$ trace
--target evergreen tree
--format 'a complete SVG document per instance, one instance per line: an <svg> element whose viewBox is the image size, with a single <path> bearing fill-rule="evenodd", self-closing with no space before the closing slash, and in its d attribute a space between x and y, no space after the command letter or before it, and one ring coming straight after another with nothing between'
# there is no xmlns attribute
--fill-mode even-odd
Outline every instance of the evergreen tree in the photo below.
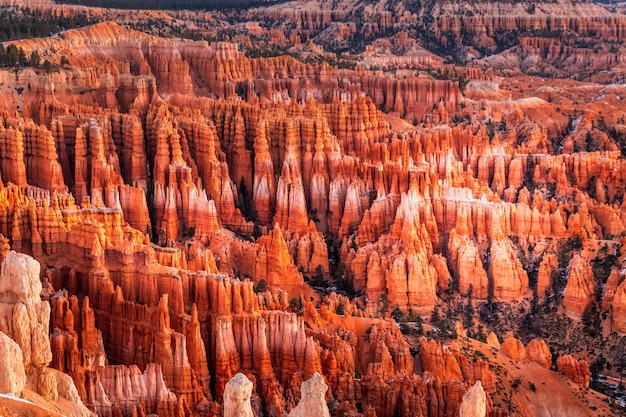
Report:
<svg viewBox="0 0 626 417"><path fill-rule="evenodd" d="M14 44L10 44L6 49L6 51L7 65L12 66L18 64L19 53L18 49Z"/></svg>
<svg viewBox="0 0 626 417"><path fill-rule="evenodd" d="M336 307L335 312L339 315L344 315L345 313L345 307L343 301L340 301Z"/></svg>
<svg viewBox="0 0 626 417"><path fill-rule="evenodd" d="M438 306L435 306L431 315L430 322L431 325L436 327L439 322L441 321L441 317L440 315Z"/></svg>
<svg viewBox="0 0 626 417"><path fill-rule="evenodd" d="M379 298L381 305L380 311L382 316L385 316L389 310L390 302L386 293L382 293Z"/></svg>
<svg viewBox="0 0 626 417"><path fill-rule="evenodd" d="M465 307L465 311L463 325L464 329L472 329L474 326L474 315L475 311L472 302L472 295L473 289L472 284L470 284L467 299L467 303Z"/></svg>
<svg viewBox="0 0 626 417"><path fill-rule="evenodd" d="M4 66L3 67L8 65L8 58L6 50L3 45L0 44L0 66Z"/></svg>
<svg viewBox="0 0 626 417"><path fill-rule="evenodd" d="M256 285L254 288L254 292L256 293L265 292L267 289L267 283L265 279L261 279Z"/></svg>
<svg viewBox="0 0 626 417"><path fill-rule="evenodd" d="M595 301L585 309L581 318L581 322L583 326L585 332L590 336L594 338L601 334L601 319Z"/></svg>
<svg viewBox="0 0 626 417"><path fill-rule="evenodd" d="M30 56L29 62L30 60L30 65L34 67L38 67L41 65L41 61L40 56L37 50L33 50Z"/></svg>
<svg viewBox="0 0 626 417"><path fill-rule="evenodd" d="M28 64L28 60L24 51L21 47L18 50L18 54L17 61L20 66L25 66Z"/></svg>
<svg viewBox="0 0 626 417"><path fill-rule="evenodd" d="M289 305L292 311L293 312L298 316L303 316L304 314L304 306L300 297L294 297L289 301Z"/></svg>
<svg viewBox="0 0 626 417"><path fill-rule="evenodd" d="M400 309L396 306L391 313L391 317L397 322L403 321L407 321L402 319L404 319L403 314Z"/></svg>

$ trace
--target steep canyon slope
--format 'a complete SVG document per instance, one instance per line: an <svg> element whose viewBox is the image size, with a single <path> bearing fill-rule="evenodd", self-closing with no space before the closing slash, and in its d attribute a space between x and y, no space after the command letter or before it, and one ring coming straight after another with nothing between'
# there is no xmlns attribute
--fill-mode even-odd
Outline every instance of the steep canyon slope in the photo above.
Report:
<svg viewBox="0 0 626 417"><path fill-rule="evenodd" d="M625 90L619 80L626 17L585 2L524 3L472 2L461 15L455 3L290 3L241 12L207 12L194 16L198 38L222 30L221 41L156 36L191 18L192 12L128 11L84 8L41 1L31 6L52 13L82 13L119 19L38 39L11 42L29 57L34 51L51 66L0 69L0 217L1 249L0 306L13 318L0 322L0 350L9 352L0 367L12 376L7 391L61 414L93 412L100 416L219 416L245 396L245 413L257 416L307 415L303 404L326 402L331 416L465 416L616 415L607 398L591 391L601 373L618 378L626 367L626 273L621 267L626 236ZM0 411L26 405L0 396ZM10 272L27 262L27 272ZM144 32L128 27L150 25Z"/></svg>

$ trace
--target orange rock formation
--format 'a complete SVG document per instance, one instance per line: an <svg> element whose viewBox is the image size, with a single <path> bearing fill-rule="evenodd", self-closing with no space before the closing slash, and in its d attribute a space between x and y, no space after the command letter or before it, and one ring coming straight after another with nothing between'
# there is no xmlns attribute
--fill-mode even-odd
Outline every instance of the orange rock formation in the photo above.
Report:
<svg viewBox="0 0 626 417"><path fill-rule="evenodd" d="M548 71L574 53L581 61L551 74L624 65L611 54L536 36L540 31L564 31L584 41L593 35L621 43L626 19L591 4L543 5L535 16L517 4L472 6L464 14L452 3L427 11L429 23L401 3L391 11L373 5L358 9L368 23L353 25L351 12L323 1L305 6L267 6L256 11L275 26L223 23L231 42L173 41L106 22L43 40L16 41L29 55L33 50L52 60L64 55L70 64L47 73L37 69L0 70L0 248L1 273L0 308L8 319L0 324L0 370L11 374L2 389L17 394L31 388L49 401L71 401L78 415L88 408L101 416L302 415L327 402L332 415L385 416L507 415L488 359L469 355L463 341L444 343L424 337L406 338L389 316L407 319L401 329L410 334L422 317L445 311L447 322L460 321L461 303L473 320L524 310L542 299L544 311L563 311L576 321L598 304L615 332L626 333L626 284L620 272L618 247L626 219L623 197L626 163L619 152L624 113L617 87L536 81L480 70L482 64L498 68L525 55L543 60L518 63L522 72ZM251 44L251 31L260 41L311 52L324 45L379 38L365 53L376 63L378 51L396 51L386 65L407 68L382 73L362 66L351 69L286 56L259 58L237 46ZM465 69L445 64L409 36L417 28L433 35L424 41L444 47L467 40L462 53L490 56ZM552 366L549 335L528 344L508 337L499 349L512 360ZM194 19L200 31L223 15L144 11L135 15L170 23ZM582 386L589 385L588 362L568 355L557 358L557 368ZM525 34L514 47L501 50L496 33L518 30ZM32 7L71 15L79 9L41 1ZM131 20L134 12L89 9L91 13ZM615 267L604 283L597 266L613 256ZM495 333L489 334L489 345L500 346ZM36 261L8 250L12 248L32 255Z"/></svg>

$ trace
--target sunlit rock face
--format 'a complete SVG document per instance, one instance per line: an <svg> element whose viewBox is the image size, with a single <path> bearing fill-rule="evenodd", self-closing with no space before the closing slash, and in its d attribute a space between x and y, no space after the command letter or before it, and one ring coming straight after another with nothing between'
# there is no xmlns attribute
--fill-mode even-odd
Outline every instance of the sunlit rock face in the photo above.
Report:
<svg viewBox="0 0 626 417"><path fill-rule="evenodd" d="M590 382L589 362L577 353L594 346L613 367L626 326L626 285L620 262L626 212L623 201L626 166L621 154L626 132L623 92L615 80L623 65L621 42L626 18L591 3L510 4L482 2L461 6L434 2L425 5L347 2L292 2L236 12L128 11L40 3L30 5L40 11L77 17L82 12L107 21L42 39L15 41L28 57L36 50L53 68L0 69L0 311L0 370L8 376L0 390L28 399L43 397L68 415L163 416L507 416L515 403L526 415L604 412L606 403L584 404L551 366L585 388ZM523 375L536 375L557 393L545 401L539 384ZM194 41L177 35L228 41Z"/></svg>

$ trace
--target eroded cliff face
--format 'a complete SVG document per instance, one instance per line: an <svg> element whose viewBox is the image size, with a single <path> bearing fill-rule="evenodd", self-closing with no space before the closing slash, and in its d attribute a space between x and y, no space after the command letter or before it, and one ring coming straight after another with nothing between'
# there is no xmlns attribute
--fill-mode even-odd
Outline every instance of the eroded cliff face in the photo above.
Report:
<svg viewBox="0 0 626 417"><path fill-rule="evenodd" d="M487 340L511 361L530 362L548 376L555 348L558 369L583 387L589 385L589 367L583 358L564 355L576 334L563 335L546 325L545 340L535 339L538 318L564 313L578 324L593 319L621 335L626 331L626 285L619 267L626 209L622 203L626 166L620 152L624 111L618 87L566 83L558 88L545 83L529 90L527 78L502 78L475 68L453 69L468 85L412 73L380 74L362 68L340 69L325 62L309 64L291 57L250 58L233 43L161 39L108 22L48 39L23 41L18 45L49 58L65 56L71 64L50 72L28 69L0 71L3 111L0 115L0 234L0 259L16 257L7 247L33 255L44 267L23 290L27 301L20 301L18 281L7 280L0 297L21 326L5 323L0 348L8 353L0 368L12 372L7 389L17 394L24 389L22 373L34 368L43 397L55 398L53 378L75 388L72 400L103 416L306 415L314 409L337 416L515 415L506 395L512 382L500 391L489 358L470 352L469 339L446 342L412 336L423 318L438 328L429 336L448 337L450 328L482 340L484 325L494 331ZM619 42L621 18L614 17L615 33L598 27L611 20L590 5L579 5L579 18L547 21L548 5L532 20L448 17L450 10L435 13L438 41L472 32L486 48L496 32L533 23L533 30L551 30L553 24L586 36L595 30ZM286 17L302 23L292 35L331 36L337 19L348 19L349 11L319 12L314 4L299 12L262 9L274 22ZM413 12L396 10L382 14L364 30L373 36L415 19ZM531 327L521 341L510 337L523 326ZM508 10L489 7L484 10L501 17ZM424 58L419 65L441 65L440 61ZM582 109L578 102L604 97ZM389 316L406 322L400 329ZM250 400L241 412L236 404Z"/></svg>
<svg viewBox="0 0 626 417"><path fill-rule="evenodd" d="M451 75L455 80L472 73L472 78L489 79L492 71L514 70L534 76L567 77L596 82L614 82L619 80L625 64L621 43L624 39L626 20L618 7L604 7L598 3L567 0L539 3L531 1L508 3L483 0L465 4L449 2L420 2L410 1L399 4L387 1L372 2L350 1L294 1L247 10L214 12L181 10L174 11L132 10L64 5L49 1L2 0L2 5L24 7L58 16L83 16L87 18L133 25L140 21L143 30L162 36L198 38L197 34L214 39L233 39L255 56L282 51L305 59L335 61L352 66L359 65L374 69L423 69L439 77ZM453 83L446 81L433 84L422 77L402 77L398 80L378 74L366 81L368 94L377 95L376 104L384 104L386 110L420 117L438 102L438 95L453 88ZM165 45L150 48L160 56L149 59L163 77L163 87L181 87L167 73L177 78L186 72L186 64L171 64L163 60L180 54ZM219 84L220 73L242 75L244 67L231 65L233 61L217 66L200 66L199 76L214 86ZM451 58L458 63L476 64L458 71L445 64ZM291 88L306 89L308 83L292 81ZM272 90L274 82L266 82L263 87ZM255 71L264 66L248 66ZM220 92L233 92L230 86Z"/></svg>
<svg viewBox="0 0 626 417"><path fill-rule="evenodd" d="M40 412L49 407L54 407L69 416L80 416L86 417L94 415L83 404L76 387L70 376L48 366L51 362L53 357L48 336L50 321L50 303L41 300L42 285L39 277L40 267L39 262L27 255L12 251L5 254L0 273L0 308L3 318L0 324L0 347L2 354L0 370L3 374L1 391L14 396L26 398L40 406Z"/></svg>

